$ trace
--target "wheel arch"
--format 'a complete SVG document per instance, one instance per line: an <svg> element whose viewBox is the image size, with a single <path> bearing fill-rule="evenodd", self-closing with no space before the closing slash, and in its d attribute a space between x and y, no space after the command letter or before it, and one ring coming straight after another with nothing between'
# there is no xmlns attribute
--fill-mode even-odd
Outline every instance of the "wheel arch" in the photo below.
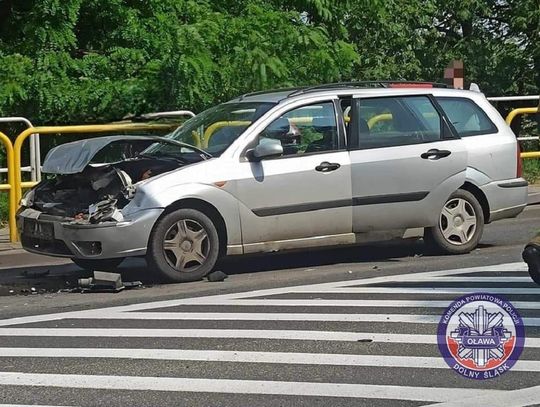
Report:
<svg viewBox="0 0 540 407"><path fill-rule="evenodd" d="M227 251L227 247L228 237L226 224L223 217L215 206L204 200L196 198L183 198L172 203L167 206L161 215L158 221L164 216L179 209L186 209L186 208L198 210L208 216L216 227L220 242L219 255L221 257L225 255Z"/></svg>
<svg viewBox="0 0 540 407"><path fill-rule="evenodd" d="M490 223L490 208L489 203L485 194L479 187L472 183L467 181L459 188L465 190L473 194L480 204L481 205L484 217L484 223L486 224Z"/></svg>

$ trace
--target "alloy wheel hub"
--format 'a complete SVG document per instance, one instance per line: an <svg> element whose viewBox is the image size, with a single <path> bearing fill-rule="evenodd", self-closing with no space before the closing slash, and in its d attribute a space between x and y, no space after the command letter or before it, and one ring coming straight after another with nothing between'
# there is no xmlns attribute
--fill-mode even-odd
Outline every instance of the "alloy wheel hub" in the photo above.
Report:
<svg viewBox="0 0 540 407"><path fill-rule="evenodd" d="M164 254L167 261L171 267L180 272L190 272L200 267L206 262L210 249L210 244L206 230L196 220L186 219L177 222L170 227L165 235L163 247Z"/></svg>
<svg viewBox="0 0 540 407"><path fill-rule="evenodd" d="M453 198L448 201L443 208L440 218L439 227L446 241L454 245L463 245L471 241L475 233L477 224L476 219L476 212L470 202L462 198Z"/></svg>

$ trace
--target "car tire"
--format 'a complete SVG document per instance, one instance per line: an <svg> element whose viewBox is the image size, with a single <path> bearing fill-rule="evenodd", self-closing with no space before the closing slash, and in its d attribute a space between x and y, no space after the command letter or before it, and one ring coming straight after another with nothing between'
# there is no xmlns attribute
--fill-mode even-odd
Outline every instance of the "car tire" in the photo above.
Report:
<svg viewBox="0 0 540 407"><path fill-rule="evenodd" d="M116 269L123 261L125 259L121 256L120 258L102 259L84 259L72 258L71 260L79 267L85 270L95 271L93 270L102 271L108 271Z"/></svg>
<svg viewBox="0 0 540 407"><path fill-rule="evenodd" d="M533 245L527 245L524 250L522 254L523 259L527 263L530 276L534 282L540 285L540 250L537 246Z"/></svg>
<svg viewBox="0 0 540 407"><path fill-rule="evenodd" d="M151 233L147 253L147 263L155 275L161 280L169 282L188 282L200 280L213 270L219 258L220 246L219 236L216 227L207 215L196 209L185 208L170 212L158 220Z"/></svg>
<svg viewBox="0 0 540 407"><path fill-rule="evenodd" d="M426 228L424 232L424 240L429 249L433 252L443 254L463 254L468 253L477 247L483 234L484 226L484 219L483 208L475 196L469 191L463 189L459 189L447 199L440 213L438 224L434 227Z"/></svg>

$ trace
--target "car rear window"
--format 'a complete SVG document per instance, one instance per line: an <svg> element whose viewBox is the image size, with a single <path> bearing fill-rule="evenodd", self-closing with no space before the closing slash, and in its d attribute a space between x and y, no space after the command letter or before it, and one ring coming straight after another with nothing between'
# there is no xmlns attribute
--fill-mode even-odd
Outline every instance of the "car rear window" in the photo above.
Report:
<svg viewBox="0 0 540 407"><path fill-rule="evenodd" d="M441 140L442 131L441 126L441 117L427 96L403 96L398 97L391 97L359 99L357 128L360 149L391 147L437 141Z"/></svg>
<svg viewBox="0 0 540 407"><path fill-rule="evenodd" d="M435 98L446 114L459 135L459 136L464 137L474 136L495 133L497 132L497 128L482 109L471 100L464 98L442 97Z"/></svg>

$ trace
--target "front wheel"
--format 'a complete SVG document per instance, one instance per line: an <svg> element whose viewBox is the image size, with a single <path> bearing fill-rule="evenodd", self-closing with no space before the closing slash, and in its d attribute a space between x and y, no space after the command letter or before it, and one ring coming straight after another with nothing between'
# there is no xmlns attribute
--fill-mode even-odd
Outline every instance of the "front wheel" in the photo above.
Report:
<svg viewBox="0 0 540 407"><path fill-rule="evenodd" d="M465 254L476 248L479 243L483 233L484 225L484 219L483 210L477 198L471 192L461 189L459 189L452 194L443 207L439 216L439 221L437 226L425 229L424 236L424 240L429 248L433 249L437 252L441 252L445 254Z"/></svg>
<svg viewBox="0 0 540 407"><path fill-rule="evenodd" d="M185 208L169 213L162 217L155 225L150 237L147 254L147 263L153 271L160 278L170 282L187 282L200 280L213 270L219 256L219 237L215 226L210 218L199 210Z"/></svg>

